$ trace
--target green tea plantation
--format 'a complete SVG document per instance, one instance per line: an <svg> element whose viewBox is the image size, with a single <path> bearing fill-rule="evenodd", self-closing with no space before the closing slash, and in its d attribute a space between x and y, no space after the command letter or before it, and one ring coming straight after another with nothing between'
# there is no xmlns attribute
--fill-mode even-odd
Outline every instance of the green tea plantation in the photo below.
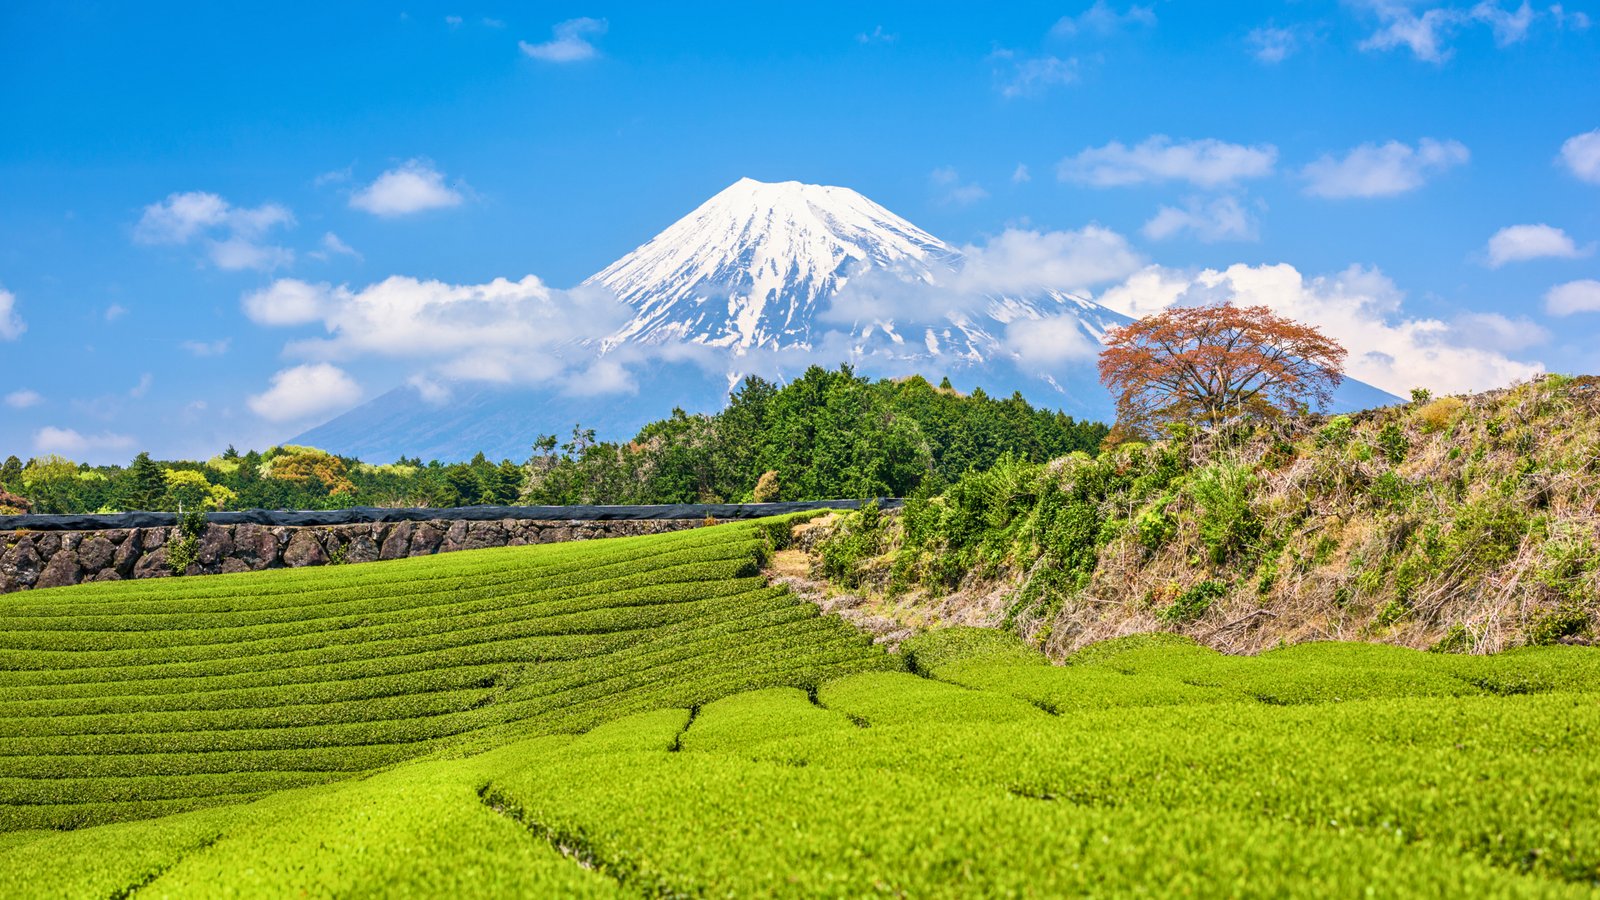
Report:
<svg viewBox="0 0 1600 900"><path fill-rule="evenodd" d="M0 597L0 897L437 896L1043 896L1136 894L1222 896L1600 896L1600 650L1558 645L1483 655L1433 654L1392 646L1316 642L1232 657L1168 634L1093 643L1057 665L1002 631L954 628L922 634L888 655L851 627L763 580L760 567L789 526L780 519L646 537L465 552L375 564L83 586Z"/></svg>

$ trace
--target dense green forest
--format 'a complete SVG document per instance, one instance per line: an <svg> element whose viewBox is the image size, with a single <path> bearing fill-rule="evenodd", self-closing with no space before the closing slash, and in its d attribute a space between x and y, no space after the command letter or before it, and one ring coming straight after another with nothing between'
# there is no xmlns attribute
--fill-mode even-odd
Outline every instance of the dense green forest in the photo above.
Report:
<svg viewBox="0 0 1600 900"><path fill-rule="evenodd" d="M1031 405L1018 394L999 400L978 390L967 396L920 378L868 381L846 366L834 371L815 366L787 385L747 377L716 415L692 415L676 409L625 443L597 441L593 431L576 425L565 440L546 434L531 442L529 459L492 461L480 455L466 464L404 459L379 465L307 447L285 446L241 453L232 449L207 461L158 461L141 452L128 466L91 466L58 457L8 458L0 468L0 512L75 513L103 511L214 508L324 509L357 506L443 507L478 504L585 504L759 501L900 496L938 491L970 469L985 470L1003 455L1040 462L1078 450L1095 453L1109 429Z"/></svg>

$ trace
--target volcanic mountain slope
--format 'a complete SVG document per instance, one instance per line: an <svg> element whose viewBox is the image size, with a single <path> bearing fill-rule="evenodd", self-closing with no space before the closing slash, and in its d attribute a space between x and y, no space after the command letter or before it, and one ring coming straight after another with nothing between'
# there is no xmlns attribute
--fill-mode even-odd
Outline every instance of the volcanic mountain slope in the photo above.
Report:
<svg viewBox="0 0 1600 900"><path fill-rule="evenodd" d="M611 438L626 438L676 405L697 412L718 409L727 391L747 373L782 379L813 363L850 362L865 374L947 376L961 389L981 386L991 393L1021 391L1033 400L1084 418L1110 420L1113 406L1086 359L1043 367L1023 362L1014 349L1019 338L1093 349L1108 330L1131 319L1097 303L1059 290L991 291L964 278L960 251L851 189L794 182L765 183L743 178L585 282L612 291L635 312L624 326L598 342L569 348L570 361L580 366L598 359L628 366L640 391L584 397L581 384L525 390L458 384L448 405L429 405L410 386L396 389L293 440L376 461L408 455L456 460L482 450L494 457L523 458L538 433L563 433L579 422ZM1393 401L1392 396L1353 382L1338 397L1340 407L1359 408Z"/></svg>

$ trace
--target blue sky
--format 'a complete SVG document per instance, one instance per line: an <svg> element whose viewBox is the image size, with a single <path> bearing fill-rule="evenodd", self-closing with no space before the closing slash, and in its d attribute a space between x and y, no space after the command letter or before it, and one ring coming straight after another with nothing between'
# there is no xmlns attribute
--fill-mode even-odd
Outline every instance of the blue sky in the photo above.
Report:
<svg viewBox="0 0 1600 900"><path fill-rule="evenodd" d="M125 460L139 448L188 457L280 441L343 406L402 383L423 365L401 349L309 362L295 346L322 328L275 326L245 299L286 280L362 289L394 275L466 286L533 275L555 289L571 287L740 177L849 185L951 243L983 247L1004 236L1113 231L1139 267L1092 289L1126 310L1157 308L1181 292L1228 290L1375 340L1374 380L1478 388L1540 370L1600 372L1600 9L1584 4L1285 3L1253 4L987 4L812 4L777 11L752 5L546 4L515 6L304 4L6 4L0 18L0 456L60 452L84 460ZM291 413L261 414L273 388L309 398Z"/></svg>

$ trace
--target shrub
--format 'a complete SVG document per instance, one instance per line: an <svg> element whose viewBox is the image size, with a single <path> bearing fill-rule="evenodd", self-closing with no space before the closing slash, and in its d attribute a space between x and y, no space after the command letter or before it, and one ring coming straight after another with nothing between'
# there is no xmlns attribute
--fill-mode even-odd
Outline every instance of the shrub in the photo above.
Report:
<svg viewBox="0 0 1600 900"><path fill-rule="evenodd" d="M1171 624L1181 624L1191 622L1201 617L1217 601L1226 595L1228 588L1226 584L1216 580L1206 580L1193 585L1182 593L1168 606L1161 611L1159 615L1162 620Z"/></svg>
<svg viewBox="0 0 1600 900"><path fill-rule="evenodd" d="M1133 522L1139 543L1150 550L1157 550L1171 540L1177 529L1176 520L1164 511L1165 501L1155 505L1140 514Z"/></svg>
<svg viewBox="0 0 1600 900"><path fill-rule="evenodd" d="M181 576L196 561L198 541L207 526L206 513L201 509L192 509L181 514L178 521L177 536L169 542L167 548L168 553L167 562L172 575Z"/></svg>
<svg viewBox="0 0 1600 900"><path fill-rule="evenodd" d="M1250 496L1259 481L1247 467L1238 464L1220 463L1199 471L1190 485L1190 493L1200 507L1198 522L1199 536L1214 563L1219 564L1250 547L1260 534L1261 526L1251 507Z"/></svg>
<svg viewBox="0 0 1600 900"><path fill-rule="evenodd" d="M1527 632L1528 644L1545 645L1559 643L1564 639L1583 635L1590 630L1592 617L1588 611L1574 604L1562 604L1554 610L1537 617L1531 622Z"/></svg>
<svg viewBox="0 0 1600 900"><path fill-rule="evenodd" d="M1430 653L1466 653L1471 649L1473 642L1473 637L1471 633L1464 625L1458 623L1451 626L1443 637L1429 648Z"/></svg>
<svg viewBox="0 0 1600 900"><path fill-rule="evenodd" d="M775 502L779 499L780 491L777 472L769 469L760 476L753 490L752 498L754 502L759 503Z"/></svg>
<svg viewBox="0 0 1600 900"><path fill-rule="evenodd" d="M1426 388L1418 387L1412 389L1410 394L1412 403L1417 406L1421 406L1427 404L1431 399L1431 391Z"/></svg>
<svg viewBox="0 0 1600 900"><path fill-rule="evenodd" d="M1403 431L1396 422L1388 422L1380 429L1377 439L1378 445L1384 456L1392 465L1398 465L1406 458L1409 448L1409 443Z"/></svg>
<svg viewBox="0 0 1600 900"><path fill-rule="evenodd" d="M1420 407L1416 413L1424 431L1430 433L1442 431L1451 425L1466 405L1460 400L1449 396L1428 403Z"/></svg>
<svg viewBox="0 0 1600 900"><path fill-rule="evenodd" d="M841 515L833 533L818 545L817 551L821 561L823 575L830 580L847 587L858 587L864 578L864 563L882 554L884 530L889 522L875 503L868 503L857 511Z"/></svg>
<svg viewBox="0 0 1600 900"><path fill-rule="evenodd" d="M1353 430L1353 423L1349 416L1341 415L1333 418L1318 431L1316 440L1320 447L1329 448L1342 448L1348 444Z"/></svg>
<svg viewBox="0 0 1600 900"><path fill-rule="evenodd" d="M1403 620L1411 612L1408 604L1397 599L1391 599L1380 608L1375 618L1376 624L1381 627L1391 626Z"/></svg>

